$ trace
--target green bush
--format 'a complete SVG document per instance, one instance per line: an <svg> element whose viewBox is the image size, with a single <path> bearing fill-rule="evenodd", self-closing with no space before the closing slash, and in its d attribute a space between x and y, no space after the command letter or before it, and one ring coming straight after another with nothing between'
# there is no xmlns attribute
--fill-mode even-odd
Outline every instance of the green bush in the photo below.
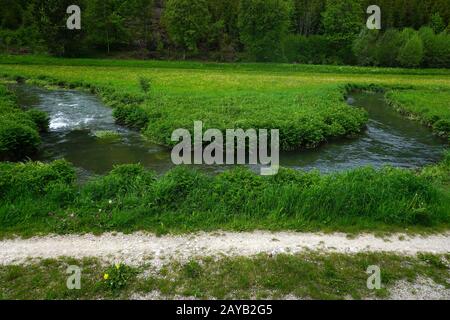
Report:
<svg viewBox="0 0 450 320"><path fill-rule="evenodd" d="M319 35L304 36L300 35L287 35L283 41L283 48L286 60L291 63L293 62L307 64L325 64L330 62L332 58L337 53L330 49L328 40L325 36Z"/></svg>
<svg viewBox="0 0 450 320"><path fill-rule="evenodd" d="M64 160L58 160L49 164L45 164L38 162L16 163L0 163L0 196L3 198L15 199L15 197L31 197L44 195L48 192L55 193L55 189L49 186L57 185L73 186L76 178L75 170L71 164Z"/></svg>
<svg viewBox="0 0 450 320"><path fill-rule="evenodd" d="M450 120L448 119L441 119L434 123L433 126L434 131L438 132L438 134L444 136L448 136L450 133Z"/></svg>
<svg viewBox="0 0 450 320"><path fill-rule="evenodd" d="M396 59L397 59L400 47L402 43L402 39L399 31L395 29L388 29L379 39L377 43L377 60L379 65L389 67L393 67L397 65Z"/></svg>
<svg viewBox="0 0 450 320"><path fill-rule="evenodd" d="M423 64L425 67L444 68L450 66L450 35L444 32L440 34L435 34L433 30L429 27L425 27L420 29L419 34L423 42L424 46L424 57Z"/></svg>
<svg viewBox="0 0 450 320"><path fill-rule="evenodd" d="M378 60L377 53L378 55L377 46L377 42L379 34L378 30L369 30L365 28L360 33L353 43L353 47L352 48L355 55L357 59L359 65L365 66L370 65L378 65Z"/></svg>
<svg viewBox="0 0 450 320"><path fill-rule="evenodd" d="M146 111L139 107L131 105L119 105L114 109L113 114L114 118L116 119L117 123L131 127L141 129L147 126L148 120L149 122L149 117Z"/></svg>
<svg viewBox="0 0 450 320"><path fill-rule="evenodd" d="M36 153L41 142L39 135L36 130L28 126L11 121L0 121L0 159L5 160L19 160Z"/></svg>
<svg viewBox="0 0 450 320"><path fill-rule="evenodd" d="M424 57L424 49L422 41L417 33L407 36L407 39L404 45L400 48L397 60L402 67L416 67L420 66Z"/></svg>
<svg viewBox="0 0 450 320"><path fill-rule="evenodd" d="M32 109L28 111L27 110L27 114L36 125L38 128L40 132L47 132L49 128L49 122L50 120L46 112L44 112L36 109Z"/></svg>
<svg viewBox="0 0 450 320"><path fill-rule="evenodd" d="M21 160L36 153L41 142L39 131L45 131L48 127L48 118L45 113L37 110L31 110L27 112L22 111L17 105L16 98L11 92L7 90L5 86L0 85L0 160L12 160L14 161Z"/></svg>
<svg viewBox="0 0 450 320"><path fill-rule="evenodd" d="M137 196L142 197L150 190L156 178L154 173L150 171L146 171L141 165L124 165L115 167L108 175L94 179L86 184L82 191L82 198L87 200L87 203L92 200L97 201L105 201L116 200L131 193Z"/></svg>

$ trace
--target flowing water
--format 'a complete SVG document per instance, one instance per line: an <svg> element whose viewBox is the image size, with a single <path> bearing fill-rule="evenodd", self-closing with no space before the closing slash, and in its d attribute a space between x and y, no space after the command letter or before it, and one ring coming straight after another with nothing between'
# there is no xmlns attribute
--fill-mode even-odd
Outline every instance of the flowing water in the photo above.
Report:
<svg viewBox="0 0 450 320"><path fill-rule="evenodd" d="M173 167L169 149L149 142L137 132L115 124L111 109L103 105L99 99L93 95L77 91L67 90L50 90L21 84L13 86L22 108L36 108L47 112L50 117L50 131L43 136L43 148L36 160L47 161L64 158L71 162L78 168L81 175L87 177L96 174L103 174L111 170L114 165L129 163L139 163L158 172L163 172ZM357 137L332 142L314 150L307 150L281 153L281 166L306 170L317 169L323 172L331 172L369 165L379 168L385 165L408 168L415 168L440 161L445 145L442 140L432 135L430 130L413 121L404 118L387 105L382 94L360 93L352 95L348 102L353 105L365 108L370 115L367 130ZM114 131L121 137L114 142L106 142L95 135L99 131ZM223 166L200 166L206 171L220 171L228 168Z"/></svg>

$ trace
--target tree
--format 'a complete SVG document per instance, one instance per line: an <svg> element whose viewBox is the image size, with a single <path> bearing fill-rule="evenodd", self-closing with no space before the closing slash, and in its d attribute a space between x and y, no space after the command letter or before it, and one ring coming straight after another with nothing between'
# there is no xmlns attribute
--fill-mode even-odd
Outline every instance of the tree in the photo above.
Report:
<svg viewBox="0 0 450 320"><path fill-rule="evenodd" d="M124 27L126 30L130 40L140 48L149 48L152 38L152 24L154 5L154 0L126 0L126 6L121 6L120 14L123 18Z"/></svg>
<svg viewBox="0 0 450 320"><path fill-rule="evenodd" d="M211 50L219 50L221 60L232 60L235 58L236 52L240 47L238 23L239 7L240 0L208 0L208 7L211 17L210 29L208 33L207 40Z"/></svg>
<svg viewBox="0 0 450 320"><path fill-rule="evenodd" d="M23 12L23 8L17 0L0 0L0 6L1 10L0 15L0 27L7 29L17 29L21 26L22 22Z"/></svg>
<svg viewBox="0 0 450 320"><path fill-rule="evenodd" d="M183 50L183 58L185 58L186 52L194 54L197 54L200 41L206 37L209 29L211 18L209 13L207 0L168 0L165 9L163 19L169 35L172 41Z"/></svg>
<svg viewBox="0 0 450 320"><path fill-rule="evenodd" d="M445 25L444 21L440 15L439 13L435 13L431 16L430 21L430 26L434 31L437 35L445 30Z"/></svg>
<svg viewBox="0 0 450 320"><path fill-rule="evenodd" d="M379 34L379 30L369 30L364 28L360 33L353 43L353 47L352 48L355 55L357 59L359 65L374 65L378 64L377 49L377 41Z"/></svg>
<svg viewBox="0 0 450 320"><path fill-rule="evenodd" d="M33 6L35 17L34 22L42 37L50 53L57 55L70 56L75 56L79 54L82 48L81 44L84 38L84 34L83 30L69 30L66 25L68 15L66 12L67 8L73 3L73 0L36 0L33 2ZM84 8L84 1L78 1L78 5L82 8Z"/></svg>
<svg viewBox="0 0 450 320"><path fill-rule="evenodd" d="M439 68L447 68L450 64L450 36L444 32L437 35L434 32L430 27L424 27L420 29L419 34L423 42L424 46L424 58L423 62L424 66L428 67Z"/></svg>
<svg viewBox="0 0 450 320"><path fill-rule="evenodd" d="M397 60L402 67L418 67L421 63L423 59L424 55L424 50L422 41L417 33L413 33L406 41L403 47L400 48Z"/></svg>
<svg viewBox="0 0 450 320"><path fill-rule="evenodd" d="M377 45L377 58L379 65L384 66L393 67L397 65L397 60L396 60L398 56L399 50L402 44L402 39L399 31L395 29L388 29L379 39Z"/></svg>
<svg viewBox="0 0 450 320"><path fill-rule="evenodd" d="M251 60L262 61L278 61L283 59L283 53L281 47L281 41L287 33L292 9L289 2L285 0L242 0L239 12L238 24L240 32L240 38L245 47L248 56Z"/></svg>
<svg viewBox="0 0 450 320"><path fill-rule="evenodd" d="M327 0L325 10L322 15L322 22L325 34L331 39L344 40L353 40L362 28L363 26L363 15L365 11L362 8L359 0Z"/></svg>
<svg viewBox="0 0 450 320"><path fill-rule="evenodd" d="M293 18L293 31L298 34L307 35L318 34L321 30L322 26L321 21L321 13L324 9L326 0L293 0L294 7Z"/></svg>
<svg viewBox="0 0 450 320"><path fill-rule="evenodd" d="M88 41L92 46L106 48L108 55L110 52L112 47L120 47L129 43L130 36L129 31L126 27L123 12L129 5L128 1L114 0L90 0L87 8L86 19L88 33Z"/></svg>

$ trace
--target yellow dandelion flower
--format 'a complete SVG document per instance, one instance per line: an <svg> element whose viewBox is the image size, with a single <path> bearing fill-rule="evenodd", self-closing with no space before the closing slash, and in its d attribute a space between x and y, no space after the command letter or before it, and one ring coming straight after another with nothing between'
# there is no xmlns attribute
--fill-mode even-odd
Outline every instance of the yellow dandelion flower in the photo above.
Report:
<svg viewBox="0 0 450 320"><path fill-rule="evenodd" d="M103 280L108 280L109 278L109 274L105 273L103 277L105 279Z"/></svg>

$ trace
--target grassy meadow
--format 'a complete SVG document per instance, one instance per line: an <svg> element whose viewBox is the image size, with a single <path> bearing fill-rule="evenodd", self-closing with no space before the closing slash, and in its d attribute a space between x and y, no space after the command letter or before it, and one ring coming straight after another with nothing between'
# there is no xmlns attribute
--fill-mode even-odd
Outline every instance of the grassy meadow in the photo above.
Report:
<svg viewBox="0 0 450 320"><path fill-rule="evenodd" d="M13 234L62 233L147 230L159 233L225 229L230 230L268 229L273 230L321 230L355 232L364 231L431 231L447 229L450 222L450 156L446 155L441 163L418 171L389 168L379 170L364 168L328 175L281 170L279 176L263 178L241 168L213 176L182 168L177 168L160 177L135 165L118 167L106 176L95 178L83 186L77 184L73 166L62 161L47 164L31 163L21 164L1 163L0 168L0 234L4 236ZM193 120L202 120L207 128L279 128L283 150L315 147L335 138L356 135L363 129L367 121L367 113L362 109L348 106L344 99L346 92L354 88L386 91L387 97L394 107L421 120L439 135L448 136L450 116L450 70L423 70L263 64L207 64L183 62L92 60L0 56L0 76L41 85L53 85L90 90L112 107L118 122L141 129L143 134L151 140L169 146L172 131L178 128L193 129Z"/></svg>

